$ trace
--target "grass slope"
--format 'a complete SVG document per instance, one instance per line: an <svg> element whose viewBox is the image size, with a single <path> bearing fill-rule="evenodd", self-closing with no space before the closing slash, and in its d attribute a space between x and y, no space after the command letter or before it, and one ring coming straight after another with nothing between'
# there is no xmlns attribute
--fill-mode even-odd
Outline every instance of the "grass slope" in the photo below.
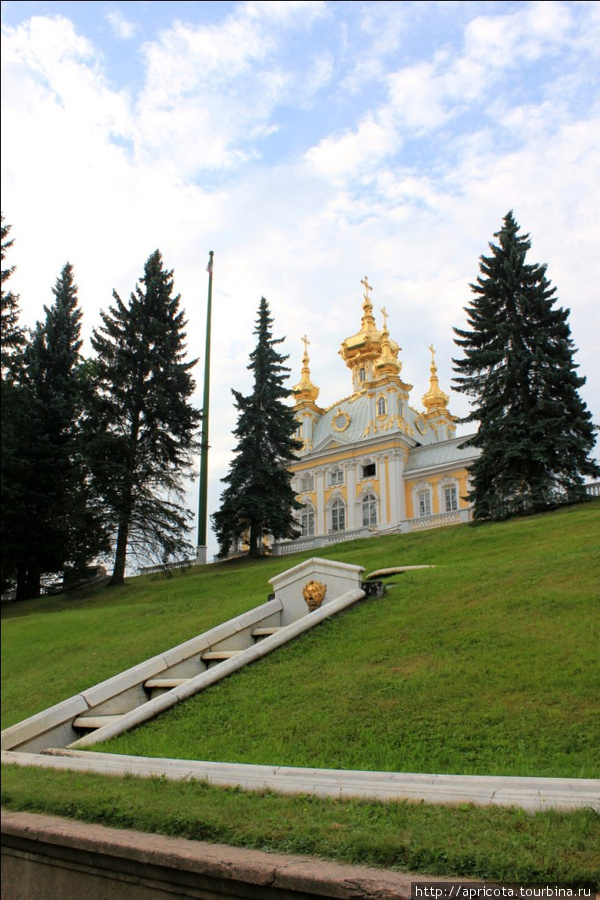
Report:
<svg viewBox="0 0 600 900"><path fill-rule="evenodd" d="M106 751L137 755L335 768L475 774L599 777L600 728L597 704L600 695L598 570L593 567L595 507L476 529L455 528L405 539L397 536L347 548L343 554L369 565L435 561L437 569L412 572L398 577L383 599L367 601L139 729L106 743Z"/></svg>
<svg viewBox="0 0 600 900"><path fill-rule="evenodd" d="M402 575L382 600L367 601L136 731L108 743L105 749L139 754L285 764L418 771L597 777L600 616L599 502L547 515L476 528L459 527L338 545L318 554L364 565L367 571L389 565L435 563L437 569ZM315 853L358 862L488 878L579 879L598 878L599 815L590 812L526 816L518 811L400 804L345 803L255 795L159 781L155 783L7 768L3 780L3 801L12 808L33 809L113 824L270 849ZM124 588L13 605L3 610L3 727L266 600L268 578L311 554L282 559L222 564L165 579L133 578Z"/></svg>

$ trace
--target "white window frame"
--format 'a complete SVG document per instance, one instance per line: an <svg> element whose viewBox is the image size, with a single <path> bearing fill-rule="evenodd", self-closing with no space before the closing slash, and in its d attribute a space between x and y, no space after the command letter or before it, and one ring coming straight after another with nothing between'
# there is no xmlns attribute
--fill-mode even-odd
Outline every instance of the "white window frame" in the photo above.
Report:
<svg viewBox="0 0 600 900"><path fill-rule="evenodd" d="M336 486L340 485L344 483L344 472L342 466L336 466L329 471L328 482L329 486Z"/></svg>
<svg viewBox="0 0 600 900"><path fill-rule="evenodd" d="M442 487L444 503L444 511L447 513L458 511L458 490L457 486L454 482L453 484L447 484Z"/></svg>
<svg viewBox="0 0 600 900"><path fill-rule="evenodd" d="M301 537L307 537L315 535L315 511L314 507L310 502L305 503L300 511L300 515Z"/></svg>
<svg viewBox="0 0 600 900"><path fill-rule="evenodd" d="M311 473L305 473L299 476L299 492L310 492L314 491L314 475Z"/></svg>
<svg viewBox="0 0 600 900"><path fill-rule="evenodd" d="M377 497L373 492L369 492L361 497L361 509L362 523L363 527L377 526Z"/></svg>
<svg viewBox="0 0 600 900"><path fill-rule="evenodd" d="M328 511L329 522L330 526L329 531L331 533L338 533L346 531L346 505L340 497L337 497L330 505Z"/></svg>

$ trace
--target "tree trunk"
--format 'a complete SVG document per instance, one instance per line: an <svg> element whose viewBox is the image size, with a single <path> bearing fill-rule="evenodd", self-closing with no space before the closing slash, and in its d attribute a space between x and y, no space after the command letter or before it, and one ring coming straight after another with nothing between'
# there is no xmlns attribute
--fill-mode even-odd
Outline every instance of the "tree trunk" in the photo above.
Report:
<svg viewBox="0 0 600 900"><path fill-rule="evenodd" d="M39 567L34 564L29 566L19 566L17 573L17 578L16 601L19 601L39 598L41 594L41 573Z"/></svg>
<svg viewBox="0 0 600 900"><path fill-rule="evenodd" d="M129 524L129 519L122 519L119 523L116 546L115 558L113 571L111 579L109 583L110 586L121 586L124 582L126 561Z"/></svg>

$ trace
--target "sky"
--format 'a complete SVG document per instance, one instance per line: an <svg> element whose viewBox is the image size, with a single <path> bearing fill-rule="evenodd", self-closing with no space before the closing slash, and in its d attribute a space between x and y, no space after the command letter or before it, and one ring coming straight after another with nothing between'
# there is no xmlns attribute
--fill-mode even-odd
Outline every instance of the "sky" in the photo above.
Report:
<svg viewBox="0 0 600 900"><path fill-rule="evenodd" d="M198 357L196 404L202 406L208 251L214 251L209 512L215 512L234 446L235 409L230 390L251 391L248 359L261 295L268 299L283 352L289 354L290 386L299 381L304 334L308 335L312 381L321 388L319 402L326 407L352 392L350 374L338 354L341 341L359 329L364 275L368 275L379 328L385 306L391 337L401 345L402 377L414 386L410 403L418 409L427 387L432 342L443 390L452 386L453 327L463 327L479 260L510 209L532 241L529 262L546 263L561 306L568 308L580 374L588 378L580 394L600 422L600 380L598 370L600 255L600 2L417 2L321 0L230 2L7 2L2 3L2 210L14 241L6 263L17 266L10 285L20 295L23 325L34 326L52 300L52 287L67 260L74 266L86 341L111 303L113 289L128 298L153 250L160 249L185 308L190 359ZM450 411L463 416L469 409L466 397L451 392Z"/></svg>

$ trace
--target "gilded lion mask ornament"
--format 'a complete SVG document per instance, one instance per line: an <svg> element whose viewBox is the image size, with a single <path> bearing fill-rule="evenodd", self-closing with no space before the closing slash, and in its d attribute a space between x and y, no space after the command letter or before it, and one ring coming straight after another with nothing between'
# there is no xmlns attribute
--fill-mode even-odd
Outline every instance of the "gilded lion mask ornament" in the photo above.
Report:
<svg viewBox="0 0 600 900"><path fill-rule="evenodd" d="M303 588L303 596L310 613L320 607L325 597L327 589L327 586L320 582L311 579Z"/></svg>

